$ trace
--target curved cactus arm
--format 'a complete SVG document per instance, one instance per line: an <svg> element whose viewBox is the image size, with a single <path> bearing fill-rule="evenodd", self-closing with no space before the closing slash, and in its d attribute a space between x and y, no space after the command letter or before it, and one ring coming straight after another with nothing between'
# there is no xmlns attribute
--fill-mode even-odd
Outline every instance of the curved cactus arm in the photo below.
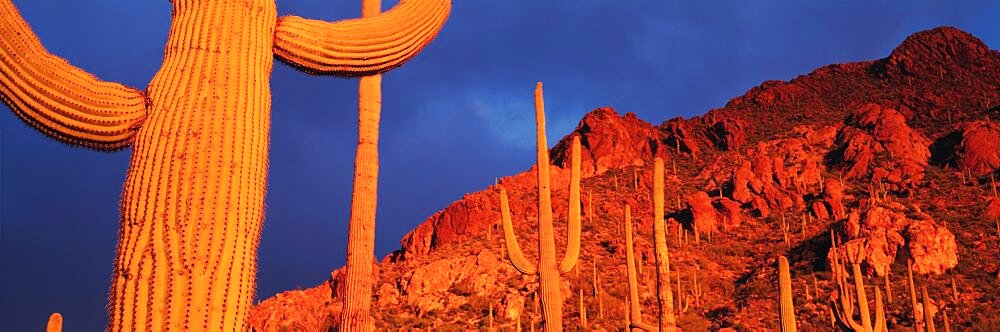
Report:
<svg viewBox="0 0 1000 332"><path fill-rule="evenodd" d="M572 270L578 261L580 250L581 224L580 174L581 152L580 137L577 135L573 137L571 161L571 177L569 198L567 250L564 257L560 265L560 273L566 273Z"/></svg>
<svg viewBox="0 0 1000 332"><path fill-rule="evenodd" d="M862 322L861 321L862 327L865 331L871 331L872 327L869 308L863 282L863 278L860 269L860 263L851 263L853 276L857 297L859 312ZM858 260L853 261L857 262Z"/></svg>
<svg viewBox="0 0 1000 332"><path fill-rule="evenodd" d="M500 185L500 192L501 212L505 243L506 252L513 266L521 273L529 275L536 275L539 268L525 257L519 245L514 232L510 214L507 194L504 187Z"/></svg>
<svg viewBox="0 0 1000 332"><path fill-rule="evenodd" d="M351 77L378 74L399 66L411 59L435 38L447 19L451 9L451 0L403 0L393 8L377 16L333 22L307 19L295 16L285 16L278 19L275 29L273 51L280 60L309 73L328 74Z"/></svg>
<svg viewBox="0 0 1000 332"><path fill-rule="evenodd" d="M144 92L116 83L102 81L87 72L48 52L14 6L9 0L0 0L0 77L0 100L7 104L20 119L44 134L68 144L102 150L117 150L128 146L134 133L146 118L148 101Z"/></svg>
<svg viewBox="0 0 1000 332"><path fill-rule="evenodd" d="M836 314L838 320L853 331L864 331L863 327L853 318L853 311L847 303L851 300L844 300L845 296L841 296L840 302L844 304L839 306L836 300L831 301L833 305L833 310Z"/></svg>

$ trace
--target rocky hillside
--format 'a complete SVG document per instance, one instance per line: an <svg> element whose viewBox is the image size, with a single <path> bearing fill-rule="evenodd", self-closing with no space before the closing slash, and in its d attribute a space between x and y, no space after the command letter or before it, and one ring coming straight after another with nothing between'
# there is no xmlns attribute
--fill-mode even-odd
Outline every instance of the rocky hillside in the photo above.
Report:
<svg viewBox="0 0 1000 332"><path fill-rule="evenodd" d="M1000 179L1000 54L969 34L948 26L913 34L884 59L826 66L789 81L768 81L729 101L726 106L691 119L673 118L656 125L606 107L592 111L551 150L553 200L558 248L565 248L569 148L572 135L580 135L583 143L583 225L581 259L576 271L563 278L565 328L580 330L580 300L589 318L589 331L622 329L627 291L623 228L624 203L632 206L644 315L654 321L656 296L653 283L651 178L653 157L664 158L667 168L666 184L668 241L672 271L677 278L680 325L686 331L718 330L767 331L778 329L777 256L789 257L798 324L801 330L841 330L841 325L831 325L831 301L839 297L830 262L836 257L860 261L866 284L886 290L886 315L891 330L915 325L906 275L909 261L917 287L927 286L931 300L928 308L940 329L946 313L953 329L987 331L1000 326L1000 203L994 179ZM401 248L378 264L374 314L379 330L478 330L492 326L511 331L517 321L525 329L541 327L535 279L516 272L504 256L497 189L493 187L469 194L433 215L402 239ZM256 305L250 322L256 330L325 330L337 325L344 273L336 269L328 282L306 290L287 291ZM500 179L509 194L515 229L529 258L537 258L535 169ZM844 250L831 251L832 242Z"/></svg>

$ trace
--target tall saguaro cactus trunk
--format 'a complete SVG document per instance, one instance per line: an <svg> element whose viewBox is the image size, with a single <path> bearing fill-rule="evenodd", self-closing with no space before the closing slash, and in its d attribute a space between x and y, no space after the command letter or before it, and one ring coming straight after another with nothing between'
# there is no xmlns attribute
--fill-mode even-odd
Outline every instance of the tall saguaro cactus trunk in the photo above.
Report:
<svg viewBox="0 0 1000 332"><path fill-rule="evenodd" d="M664 220L664 187L663 183L664 171L664 164L662 158L655 158L654 162L653 187L654 216L653 225L657 281L657 296L660 313L658 321L659 325L659 331L668 332L677 330L673 304L673 298L670 281L670 271L669 254L666 239L666 228Z"/></svg>
<svg viewBox="0 0 1000 332"><path fill-rule="evenodd" d="M122 219L109 306L111 330L223 330L243 324L255 290L256 255L263 219L263 205L266 184L270 119L270 95L269 78L273 63L271 50L277 9L272 5L259 5L241 12L225 2L196 3L178 0L174 5L173 17L162 66L147 88L150 105L148 118L134 136L133 153L125 183L121 211ZM222 51L230 52L230 56L217 56Z"/></svg>
<svg viewBox="0 0 1000 332"><path fill-rule="evenodd" d="M0 97L23 121L49 136L69 144L103 150L118 150L132 145L132 155L121 200L119 240L108 302L109 330L242 330L255 289L256 255L262 223L267 170L270 110L269 80L274 57L311 73L353 76L378 74L407 62L436 36L451 10L448 0L403 0L394 9L376 17L334 22L315 21L293 16L278 18L274 0L174 0L170 30L162 65L145 92L99 79L47 52L9 0L0 0Z"/></svg>
<svg viewBox="0 0 1000 332"><path fill-rule="evenodd" d="M535 95L537 152L538 212L538 222L539 260L537 265L526 258L517 241L513 229L506 192L504 188L500 186L501 211L507 254L515 268L522 273L530 275L538 274L540 281L542 308L546 331L562 331L562 298L560 290L561 274L571 271L578 261L580 245L580 175L581 151L579 135L574 137L572 147L568 223L568 244L563 260L558 262L555 255L555 245L552 215L549 164L549 159L545 129L545 121L542 82L536 84Z"/></svg>
<svg viewBox="0 0 1000 332"><path fill-rule="evenodd" d="M372 75L359 78L359 120L358 145L355 158L351 214L349 226L346 265L346 287L341 316L341 331L374 331L374 321L370 314L371 306L371 294L374 283L372 265L375 260L374 253L375 228L377 204L378 171L379 167L378 152L379 128L381 105L381 75ZM381 10L381 0L362 0L362 17L370 17L378 15Z"/></svg>

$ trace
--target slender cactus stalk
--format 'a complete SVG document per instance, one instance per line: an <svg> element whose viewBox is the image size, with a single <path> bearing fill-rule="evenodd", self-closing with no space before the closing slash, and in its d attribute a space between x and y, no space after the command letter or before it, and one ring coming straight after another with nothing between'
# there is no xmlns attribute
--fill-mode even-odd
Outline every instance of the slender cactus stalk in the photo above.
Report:
<svg viewBox="0 0 1000 332"><path fill-rule="evenodd" d="M951 288L953 297L953 301L956 305L959 301L959 294L954 276L952 276L951 279Z"/></svg>
<svg viewBox="0 0 1000 332"><path fill-rule="evenodd" d="M942 310L943 317L943 323L945 331L946 332L951 332L949 316L948 315L947 310Z"/></svg>
<svg viewBox="0 0 1000 332"><path fill-rule="evenodd" d="M46 332L62 332L63 318L59 312L50 315L47 323Z"/></svg>
<svg viewBox="0 0 1000 332"><path fill-rule="evenodd" d="M489 307L488 314L488 324L487 326L489 331L493 331L494 329L494 306L492 302L491 302Z"/></svg>
<svg viewBox="0 0 1000 332"><path fill-rule="evenodd" d="M583 289L581 287L579 290L579 307L578 311L579 315L581 329L586 330L588 327L587 311L587 307L584 301Z"/></svg>
<svg viewBox="0 0 1000 332"><path fill-rule="evenodd" d="M918 306L916 290L914 283L912 271L912 259L907 261L907 275L909 290L910 291L911 305L914 324L914 328L915 332L922 332L921 323L918 321L917 304Z"/></svg>
<svg viewBox="0 0 1000 332"><path fill-rule="evenodd" d="M886 290L886 299L887 303L892 304L891 280L890 277L892 271L890 266L886 266L886 272L884 276L884 282Z"/></svg>
<svg viewBox="0 0 1000 332"><path fill-rule="evenodd" d="M634 252L634 245L632 227L631 211L630 206L626 203L623 221L626 245L626 255L627 275L629 290L629 300L626 309L630 329L640 329L648 331L656 331L657 327L643 322L641 312L641 304L639 300L638 289L638 279L635 267L636 258Z"/></svg>
<svg viewBox="0 0 1000 332"><path fill-rule="evenodd" d="M578 261L580 246L580 208L580 169L581 157L580 136L574 136L572 146L570 181L567 248L561 264L556 261L550 187L549 160L545 130L545 121L542 83L538 81L535 91L537 151L538 213L539 254L540 258L537 265L525 258L514 233L505 189L500 185L501 213L508 256L513 266L524 275L539 275L542 307L546 331L562 331L562 296L560 290L560 275L568 272L574 268Z"/></svg>
<svg viewBox="0 0 1000 332"><path fill-rule="evenodd" d="M926 286L924 286L921 288L923 303L924 321L926 328L926 332L935 332L935 325L933 320L934 318L934 313L930 309L930 300Z"/></svg>
<svg viewBox="0 0 1000 332"><path fill-rule="evenodd" d="M346 289L341 312L341 329L349 331L374 331L374 321L371 315L371 291L374 286L372 262L375 261L374 248L379 160L378 155L378 137L381 108L381 75L362 76L359 83L359 120L358 143L356 152L351 213L348 234L346 269ZM381 0L362 0L362 17L373 17L381 12Z"/></svg>
<svg viewBox="0 0 1000 332"><path fill-rule="evenodd" d="M793 332L797 331L794 313L794 304L792 298L791 280L788 259L784 256L780 256L778 260L779 282L780 312L781 332Z"/></svg>

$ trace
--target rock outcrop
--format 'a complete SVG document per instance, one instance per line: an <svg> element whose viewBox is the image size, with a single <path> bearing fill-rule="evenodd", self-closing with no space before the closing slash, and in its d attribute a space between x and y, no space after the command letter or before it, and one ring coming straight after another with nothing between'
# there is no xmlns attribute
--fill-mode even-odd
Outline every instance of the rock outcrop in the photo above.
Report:
<svg viewBox="0 0 1000 332"><path fill-rule="evenodd" d="M574 134L580 135L583 152L581 170L583 178L602 174L610 169L618 169L633 166L644 166L657 157L669 160L670 156L667 151L670 147L666 145L660 131L652 125L640 119L633 113L626 113L623 117L610 107L596 109L585 115L575 130L553 147L551 154L553 164L562 167L568 167L571 139Z"/></svg>
<svg viewBox="0 0 1000 332"><path fill-rule="evenodd" d="M849 257L859 261L866 270L880 276L884 276L888 267L897 260L897 255L903 250L905 259L913 259L914 273L938 275L957 265L957 247L954 234L915 207L908 209L898 202L871 203L863 212L852 212L837 230L845 250L838 251L842 259L848 259L847 253L856 253L858 257ZM828 255L834 255L832 250Z"/></svg>
<svg viewBox="0 0 1000 332"><path fill-rule="evenodd" d="M906 124L906 119L898 110L869 103L855 110L845 121L845 126L839 131L835 142L837 149L831 153L830 158L834 165L841 168L845 179L867 178L870 176L873 181L884 182L894 185L894 189L904 190L912 187L924 177L924 172L930 157L930 140Z"/></svg>
<svg viewBox="0 0 1000 332"><path fill-rule="evenodd" d="M1000 169L1000 123L982 120L966 123L961 130L961 140L954 148L954 166L962 170L966 170L977 176L982 176Z"/></svg>

